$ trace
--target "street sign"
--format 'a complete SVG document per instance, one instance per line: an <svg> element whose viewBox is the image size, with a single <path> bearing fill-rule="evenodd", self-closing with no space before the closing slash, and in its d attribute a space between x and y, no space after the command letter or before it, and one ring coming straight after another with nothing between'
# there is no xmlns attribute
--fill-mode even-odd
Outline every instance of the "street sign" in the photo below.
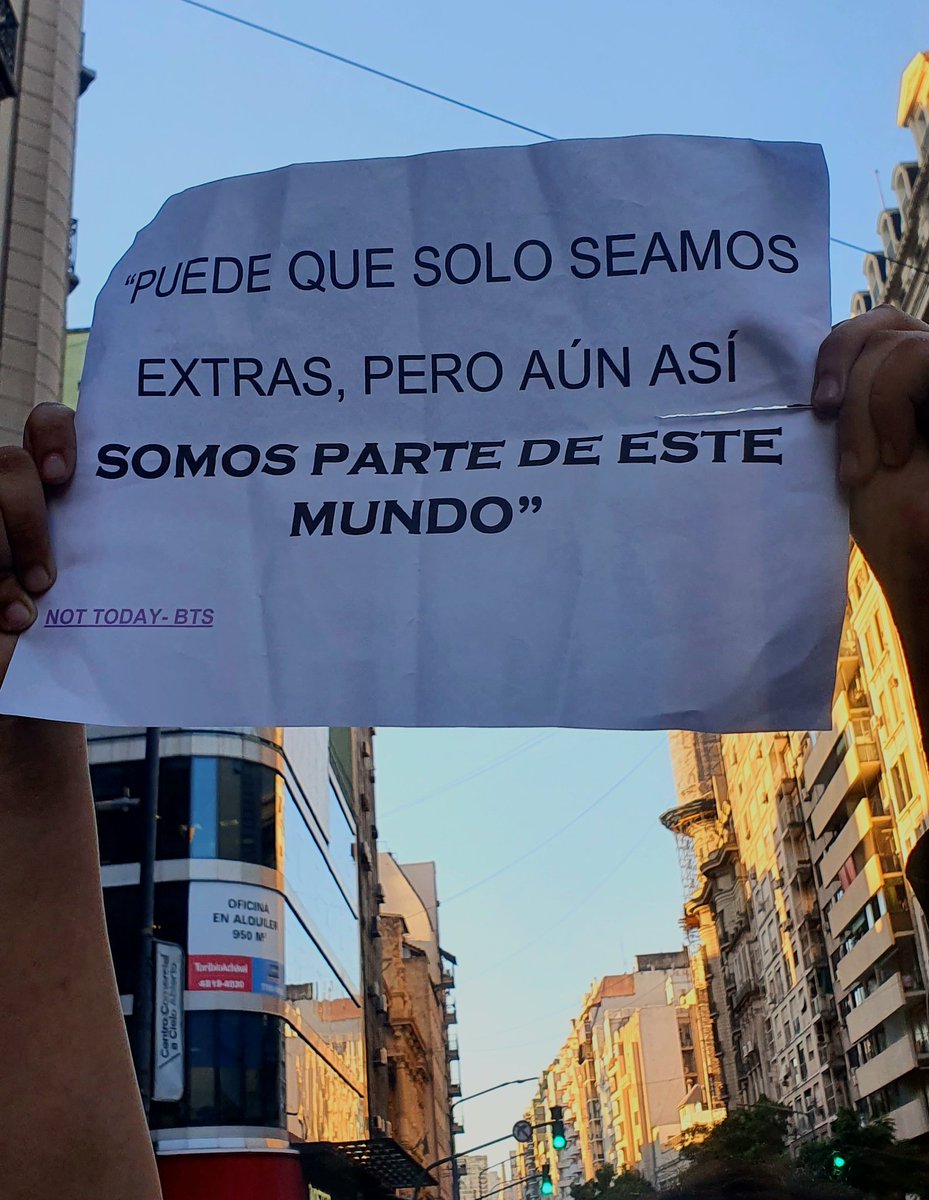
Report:
<svg viewBox="0 0 929 1200"><path fill-rule="evenodd" d="M155 1031L153 1099L159 1101L175 1101L182 1098L184 1090L184 1018L183 1003L184 971L183 967L184 953L180 945L157 940L154 945L155 969L154 1025Z"/></svg>
<svg viewBox="0 0 929 1200"><path fill-rule="evenodd" d="M514 1139L521 1143L529 1143L532 1139L532 1124L527 1120L520 1120L515 1123L512 1129L512 1135Z"/></svg>

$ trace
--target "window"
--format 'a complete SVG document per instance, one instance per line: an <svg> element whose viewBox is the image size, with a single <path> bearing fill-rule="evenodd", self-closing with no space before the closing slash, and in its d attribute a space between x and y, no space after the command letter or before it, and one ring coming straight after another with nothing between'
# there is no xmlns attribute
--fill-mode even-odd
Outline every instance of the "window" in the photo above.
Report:
<svg viewBox="0 0 929 1200"><path fill-rule="evenodd" d="M97 826L101 865L107 865L138 862L141 856L142 836L142 817L140 803L145 788L145 765L143 760L132 760L117 763L92 765L90 769L91 783L95 802L104 806L97 809ZM159 859L186 857L188 853L189 827L190 758L185 757L167 757L160 760L159 775L157 841L156 854ZM125 806L117 804L119 800L126 800Z"/></svg>
<svg viewBox="0 0 929 1200"><path fill-rule="evenodd" d="M284 814L284 873L287 886L291 889L314 933L318 932L326 949L336 957L338 967L346 974L345 983L354 993L358 992L360 969L360 936L356 911L356 892L350 889L351 903L334 876L313 833L289 791L285 791Z"/></svg>
<svg viewBox="0 0 929 1200"><path fill-rule="evenodd" d="M123 995L133 995L138 962L139 930L139 890L137 885L103 888L103 898L107 930L119 992ZM155 916L154 933L156 938L177 943L186 949L188 886L187 881L158 882L155 886Z"/></svg>
<svg viewBox="0 0 929 1200"><path fill-rule="evenodd" d="M160 762L156 858L222 858L275 867L275 805L278 774L264 765L237 758L165 757ZM142 828L140 801L144 788L145 764L141 759L112 764L100 764L90 767L95 802L109 802L96 812L102 865L138 862L141 856Z"/></svg>
<svg viewBox="0 0 929 1200"><path fill-rule="evenodd" d="M299 1011L302 1019L331 1049L335 1058L344 1060L346 1072L364 1070L361 1009L290 907L285 906L285 996Z"/></svg>
<svg viewBox="0 0 929 1200"><path fill-rule="evenodd" d="M183 1099L176 1103L154 1103L152 1107L152 1128L197 1126L253 1126L280 1130L285 1128L283 1094L283 1020L268 1014L212 1010L189 1012L186 1017L187 1088Z"/></svg>
<svg viewBox="0 0 929 1200"><path fill-rule="evenodd" d="M901 755L891 769L891 777L893 788L894 801L898 812L902 812L912 800L912 792L905 754Z"/></svg>
<svg viewBox="0 0 929 1200"><path fill-rule="evenodd" d="M881 704L881 708L888 730L895 729L900 720L900 713L893 692L892 685L882 690L880 700Z"/></svg>
<svg viewBox="0 0 929 1200"><path fill-rule="evenodd" d="M190 795L190 826L189 857L227 859L272 867L276 867L275 844L276 789L280 778L274 770L262 764L241 759L196 757L192 759Z"/></svg>
<svg viewBox="0 0 929 1200"><path fill-rule="evenodd" d="M333 866L343 885L351 894L355 887L356 870L355 863L355 832L354 825L344 809L338 792L330 779L329 786L329 826L328 831L330 855Z"/></svg>
<svg viewBox="0 0 929 1200"><path fill-rule="evenodd" d="M869 667L872 671L878 659L879 653L873 629L870 625L865 631L865 642L866 656Z"/></svg>

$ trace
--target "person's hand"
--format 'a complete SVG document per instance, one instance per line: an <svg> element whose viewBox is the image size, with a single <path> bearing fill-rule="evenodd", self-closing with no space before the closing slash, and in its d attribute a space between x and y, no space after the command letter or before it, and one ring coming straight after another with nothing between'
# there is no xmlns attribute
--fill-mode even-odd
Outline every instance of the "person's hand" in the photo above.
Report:
<svg viewBox="0 0 929 1200"><path fill-rule="evenodd" d="M36 617L35 599L51 588L56 576L56 569L49 538L46 493L67 484L73 475L76 459L76 447L73 412L62 404L44 403L32 410L26 424L22 447L0 447L0 681L5 674L18 636L32 624Z"/></svg>
<svg viewBox="0 0 929 1200"><path fill-rule="evenodd" d="M820 347L812 395L814 410L821 419L837 419L838 475L849 499L851 531L881 585L899 626L923 622L929 601L929 325L884 304L869 313L837 325Z"/></svg>

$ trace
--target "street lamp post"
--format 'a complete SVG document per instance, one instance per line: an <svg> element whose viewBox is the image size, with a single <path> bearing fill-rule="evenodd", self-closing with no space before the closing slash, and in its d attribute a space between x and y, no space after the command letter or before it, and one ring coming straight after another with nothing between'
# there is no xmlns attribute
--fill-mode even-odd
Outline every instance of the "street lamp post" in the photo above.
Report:
<svg viewBox="0 0 929 1200"><path fill-rule="evenodd" d="M154 876L157 836L157 811L160 757L160 727L147 727L146 732L145 755L145 774L141 807L142 843L140 856L138 957L133 1002L133 1031L132 1048L138 1083L146 1118L149 1116L153 1086L154 994Z"/></svg>
<svg viewBox="0 0 929 1200"><path fill-rule="evenodd" d="M509 1086L526 1083L535 1082L537 1077L526 1077L502 1082L467 1096L458 1098L452 1102L449 1109L454 1109L457 1105Z"/></svg>

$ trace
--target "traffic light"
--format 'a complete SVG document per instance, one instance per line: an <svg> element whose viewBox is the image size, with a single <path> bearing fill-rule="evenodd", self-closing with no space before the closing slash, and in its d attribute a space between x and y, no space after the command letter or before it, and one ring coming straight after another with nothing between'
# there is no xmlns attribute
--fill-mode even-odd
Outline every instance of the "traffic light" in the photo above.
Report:
<svg viewBox="0 0 929 1200"><path fill-rule="evenodd" d="M541 1178L540 1191L542 1196L551 1196L554 1191L554 1186L551 1177L549 1166L547 1164L542 1167L541 1174Z"/></svg>
<svg viewBox="0 0 929 1200"><path fill-rule="evenodd" d="M565 1129L563 1118L563 1108L560 1106L551 1106L550 1111L550 1122L552 1133L552 1145L555 1150L565 1149L566 1143Z"/></svg>
<svg viewBox="0 0 929 1200"><path fill-rule="evenodd" d="M833 1175L840 1176L847 1164L847 1160L841 1152L835 1151L832 1156Z"/></svg>

